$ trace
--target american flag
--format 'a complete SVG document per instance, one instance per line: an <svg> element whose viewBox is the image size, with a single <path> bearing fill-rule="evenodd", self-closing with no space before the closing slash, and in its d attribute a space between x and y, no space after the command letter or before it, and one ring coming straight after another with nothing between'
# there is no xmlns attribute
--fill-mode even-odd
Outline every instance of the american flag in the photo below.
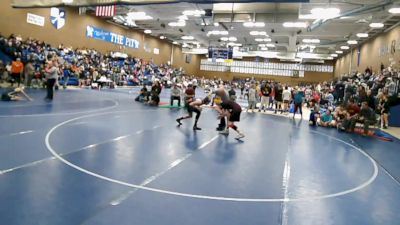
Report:
<svg viewBox="0 0 400 225"><path fill-rule="evenodd" d="M96 9L96 16L111 17L115 15L116 13L116 6L114 5L110 6L97 6Z"/></svg>

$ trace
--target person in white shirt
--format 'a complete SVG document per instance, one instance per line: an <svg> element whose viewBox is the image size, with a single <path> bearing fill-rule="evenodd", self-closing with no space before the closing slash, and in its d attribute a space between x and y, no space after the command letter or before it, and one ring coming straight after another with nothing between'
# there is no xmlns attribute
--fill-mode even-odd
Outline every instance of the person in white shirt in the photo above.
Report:
<svg viewBox="0 0 400 225"><path fill-rule="evenodd" d="M289 91L287 86L285 86L285 88L282 93L282 95L284 106L284 112L288 112L290 100L291 100L291 92Z"/></svg>
<svg viewBox="0 0 400 225"><path fill-rule="evenodd" d="M257 94L255 87L255 86L256 85L252 84L249 89L248 92L248 107L247 111L248 113L251 109L251 113L252 111L253 113L256 108L256 104Z"/></svg>

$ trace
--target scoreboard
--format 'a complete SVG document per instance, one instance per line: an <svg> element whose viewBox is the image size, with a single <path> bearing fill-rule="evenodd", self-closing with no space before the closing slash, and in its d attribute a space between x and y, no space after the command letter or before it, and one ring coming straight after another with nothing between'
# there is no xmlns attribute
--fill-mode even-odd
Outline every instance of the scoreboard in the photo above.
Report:
<svg viewBox="0 0 400 225"><path fill-rule="evenodd" d="M233 48L217 48L209 47L208 52L208 58L213 59L232 59L233 57Z"/></svg>

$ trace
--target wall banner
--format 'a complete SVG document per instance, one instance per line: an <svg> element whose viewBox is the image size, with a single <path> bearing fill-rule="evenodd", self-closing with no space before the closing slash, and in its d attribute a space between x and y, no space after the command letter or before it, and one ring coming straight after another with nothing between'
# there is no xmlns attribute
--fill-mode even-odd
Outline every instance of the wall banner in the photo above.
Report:
<svg viewBox="0 0 400 225"><path fill-rule="evenodd" d="M122 35L118 34L95 27L91 26L87 26L86 29L86 37L104 41L112 43L121 45L132 48L139 48L139 41L136 40L131 38L126 37Z"/></svg>
<svg viewBox="0 0 400 225"><path fill-rule="evenodd" d="M27 23L36 25L40 26L44 26L45 22L45 17L29 13L27 13Z"/></svg>

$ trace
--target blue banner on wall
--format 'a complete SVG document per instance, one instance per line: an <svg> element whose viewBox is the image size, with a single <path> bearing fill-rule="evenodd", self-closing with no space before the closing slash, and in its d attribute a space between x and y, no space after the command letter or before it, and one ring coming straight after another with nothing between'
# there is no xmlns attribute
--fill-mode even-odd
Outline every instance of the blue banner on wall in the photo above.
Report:
<svg viewBox="0 0 400 225"><path fill-rule="evenodd" d="M98 28L91 26L87 26L86 31L86 37L91 38L108 42L121 45L132 48L139 48L139 41L136 40L131 38L126 37L122 35L111 32Z"/></svg>

